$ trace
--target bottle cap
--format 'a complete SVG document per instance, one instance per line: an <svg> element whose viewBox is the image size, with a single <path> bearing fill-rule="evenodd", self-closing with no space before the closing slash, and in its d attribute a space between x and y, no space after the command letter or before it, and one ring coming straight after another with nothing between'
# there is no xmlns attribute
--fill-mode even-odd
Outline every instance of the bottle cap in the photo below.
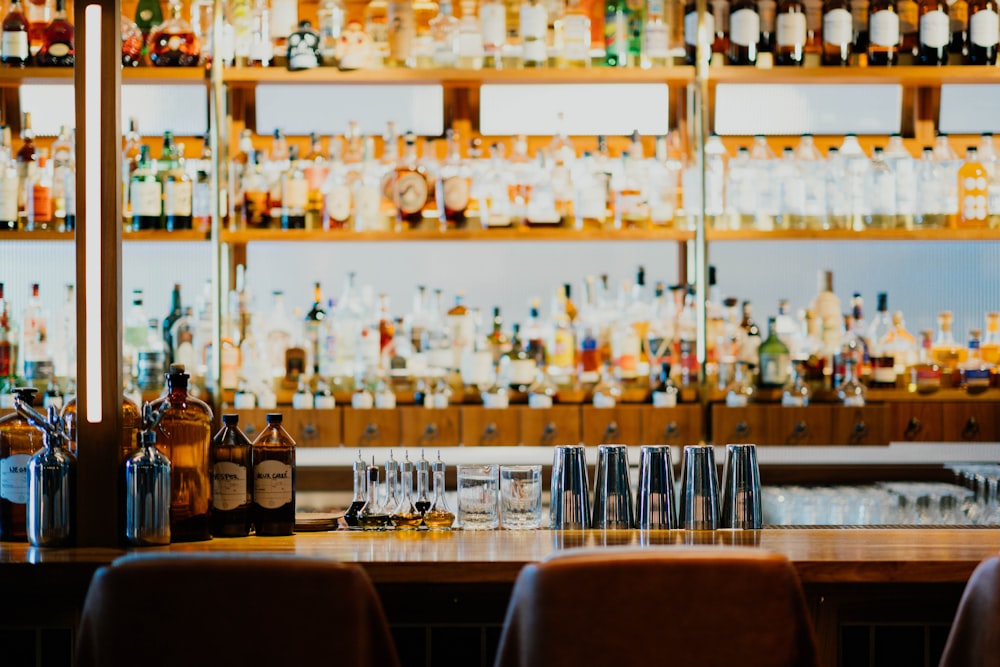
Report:
<svg viewBox="0 0 1000 667"><path fill-rule="evenodd" d="M283 420L283 415L280 413L268 413L266 416L266 424L281 424Z"/></svg>
<svg viewBox="0 0 1000 667"><path fill-rule="evenodd" d="M38 389L34 387L14 387L11 391L14 395L18 397L30 407L33 406Z"/></svg>
<svg viewBox="0 0 1000 667"><path fill-rule="evenodd" d="M234 426L238 425L239 419L239 414L223 414L223 421L224 425L229 426Z"/></svg>

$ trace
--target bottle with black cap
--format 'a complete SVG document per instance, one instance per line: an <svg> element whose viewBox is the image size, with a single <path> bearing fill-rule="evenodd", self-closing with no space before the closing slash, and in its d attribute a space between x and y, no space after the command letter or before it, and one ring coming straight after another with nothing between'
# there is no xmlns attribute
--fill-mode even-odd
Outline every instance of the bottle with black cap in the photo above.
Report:
<svg viewBox="0 0 1000 667"><path fill-rule="evenodd" d="M251 525L252 480L250 475L251 459L251 442L239 427L239 414L224 414L223 426L212 440L210 454L212 481L212 498L211 531L214 537L244 537L250 533Z"/></svg>
<svg viewBox="0 0 1000 667"><path fill-rule="evenodd" d="M273 536L290 535L294 532L295 512L295 442L282 426L282 414L269 412L266 416L267 426L253 442L251 456L253 471L253 492L252 515L256 534L260 536Z"/></svg>

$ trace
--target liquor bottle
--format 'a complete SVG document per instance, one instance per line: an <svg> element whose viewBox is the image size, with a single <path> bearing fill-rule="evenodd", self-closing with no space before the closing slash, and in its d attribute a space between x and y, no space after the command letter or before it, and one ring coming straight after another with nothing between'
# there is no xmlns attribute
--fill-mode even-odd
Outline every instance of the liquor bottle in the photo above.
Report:
<svg viewBox="0 0 1000 667"><path fill-rule="evenodd" d="M431 42L430 66L438 68L446 68L455 67L458 62L461 48L461 21L453 15L453 5L451 0L443 0L440 4L439 13L428 20L428 26Z"/></svg>
<svg viewBox="0 0 1000 667"><path fill-rule="evenodd" d="M404 151L399 164L397 165L391 178L392 201L394 205L397 229L418 229L423 221L423 211L433 201L426 170L418 161L415 135L410 131L404 137Z"/></svg>
<svg viewBox="0 0 1000 667"><path fill-rule="evenodd" d="M684 31L685 53L685 64L694 65L696 61L698 30L698 20L697 3L691 0L685 4L684 13ZM704 26L707 39L704 57L707 62L711 57L713 41L716 33L715 16L708 10L704 17Z"/></svg>
<svg viewBox="0 0 1000 667"><path fill-rule="evenodd" d="M256 534L270 536L290 535L294 532L295 514L295 442L282 426L282 414L269 412L266 416L267 426L253 442L251 450L253 489L252 516Z"/></svg>
<svg viewBox="0 0 1000 667"><path fill-rule="evenodd" d="M28 465L30 458L43 447L43 431L17 412L0 417L0 541L27 541ZM37 389L30 387L15 387L12 392L16 398L31 407L35 400Z"/></svg>
<svg viewBox="0 0 1000 667"><path fill-rule="evenodd" d="M886 66L897 65L900 39L900 22L895 0L872 0L869 9L868 23L869 41L867 54L869 66Z"/></svg>
<svg viewBox="0 0 1000 667"><path fill-rule="evenodd" d="M941 385L941 367L934 361L932 343L933 334L932 330L921 330L921 343L917 361L908 369L909 375L908 391L927 394L937 391Z"/></svg>
<svg viewBox="0 0 1000 667"><path fill-rule="evenodd" d="M192 229L193 223L193 183L186 170L184 155L184 144L178 144L174 152L174 158L168 161L168 165L163 172L162 184L163 190L163 216L164 226L167 231L188 230Z"/></svg>
<svg viewBox="0 0 1000 667"><path fill-rule="evenodd" d="M445 496L445 465L438 452L437 460L432 464L433 486L433 495L430 505L423 515L424 525L431 530L450 530L456 517L448 505Z"/></svg>
<svg viewBox="0 0 1000 667"><path fill-rule="evenodd" d="M857 379L856 370L857 361L854 357L849 357L844 360L844 372L843 379L838 388L837 395L843 406L848 407L862 407L865 405L867 392L866 387Z"/></svg>
<svg viewBox="0 0 1000 667"><path fill-rule="evenodd" d="M887 229L895 227L897 219L897 208L896 175L884 159L884 149L877 145L873 150L872 159L865 183L866 212L863 217L866 228L879 229Z"/></svg>
<svg viewBox="0 0 1000 667"><path fill-rule="evenodd" d="M986 315L986 332L984 337L981 342L980 350L983 360L995 366L1000 362L1000 313L996 312L988 312ZM0 338L2 338L2 326L0 326Z"/></svg>
<svg viewBox="0 0 1000 667"><path fill-rule="evenodd" d="M826 352L831 353L839 348L843 331L843 322L840 300L833 291L833 278L832 271L820 270L819 275L819 289L811 304L810 309L815 313L821 323L820 330L820 337Z"/></svg>
<svg viewBox="0 0 1000 667"><path fill-rule="evenodd" d="M0 231L16 231L20 225L19 219L20 185L17 164L6 155L0 159ZM9 135L9 128L4 128L5 133Z"/></svg>
<svg viewBox="0 0 1000 667"><path fill-rule="evenodd" d="M160 0L139 0L136 7L135 22L142 34L144 43L144 54L147 53L148 45L145 45L149 35L155 28L163 23L163 18Z"/></svg>
<svg viewBox="0 0 1000 667"><path fill-rule="evenodd" d="M562 19L562 47L558 62L560 66L571 68L588 67L591 63L590 55L591 37L591 20L587 8L586 3L581 0L567 0Z"/></svg>
<svg viewBox="0 0 1000 667"><path fill-rule="evenodd" d="M664 0L649 0L646 4L646 15L643 29L642 50L640 63L643 68L666 66L668 62L669 54L670 29L666 22L665 5Z"/></svg>
<svg viewBox="0 0 1000 667"><path fill-rule="evenodd" d="M869 25L869 18L870 0L850 0L850 9L852 18L853 40L853 52L856 54L866 54L870 44Z"/></svg>
<svg viewBox="0 0 1000 667"><path fill-rule="evenodd" d="M59 231L71 231L75 226L75 208L71 213L67 209L73 205L68 200L74 199L75 187L75 131L71 131L65 126L61 126L58 137L51 147L52 157L52 189L53 223ZM71 214L73 219L68 219Z"/></svg>
<svg viewBox="0 0 1000 667"><path fill-rule="evenodd" d="M921 157L916 166L916 196L914 224L918 228L937 228L945 226L947 222L947 210L943 169L934 156L934 148L930 146L922 146Z"/></svg>
<svg viewBox="0 0 1000 667"><path fill-rule="evenodd" d="M74 28L66 16L65 0L56 0L55 7L55 15L42 31L40 48L35 56L35 63L40 66L52 66L71 67L74 63ZM29 7L36 6L33 0L29 0Z"/></svg>
<svg viewBox="0 0 1000 667"><path fill-rule="evenodd" d="M308 354L310 361L310 369L312 373L319 373L320 335L323 321L327 318L327 314L323 307L322 293L320 283L314 282L314 300L312 306L305 317L305 339L309 347Z"/></svg>
<svg viewBox="0 0 1000 667"><path fill-rule="evenodd" d="M966 148L966 158L958 172L958 197L960 204L958 226L962 228L983 228L988 227L989 221L988 200L989 196L989 176L983 164L979 161L978 150L974 145Z"/></svg>
<svg viewBox="0 0 1000 667"><path fill-rule="evenodd" d="M22 68L30 64L31 57L29 47L28 22L23 11L20 0L12 0L10 7L2 22L2 33L0 33L0 64L6 67Z"/></svg>
<svg viewBox="0 0 1000 667"><path fill-rule="evenodd" d="M777 0L757 0L757 9L760 20L760 33L758 41L758 52L764 52L773 53L775 48Z"/></svg>
<svg viewBox="0 0 1000 667"><path fill-rule="evenodd" d="M661 363L657 376L657 380L651 392L651 400L654 408L669 408L676 407L679 391L672 380L671 373L671 364L665 361Z"/></svg>
<svg viewBox="0 0 1000 667"><path fill-rule="evenodd" d="M501 369L512 392L526 393L535 379L536 371L539 365L537 359L530 354L523 344L519 324L515 323L512 327L511 348L500 361Z"/></svg>
<svg viewBox="0 0 1000 667"><path fill-rule="evenodd" d="M758 44L760 37L760 28L761 22L756 0L736 0L732 4L730 10L730 32L728 56L728 60L731 65L755 65L757 60Z"/></svg>
<svg viewBox="0 0 1000 667"><path fill-rule="evenodd" d="M853 40L853 23L850 7L854 4L844 0L824 0L823 7L822 40L822 50L821 63L826 66L849 66L850 58Z"/></svg>
<svg viewBox="0 0 1000 667"><path fill-rule="evenodd" d="M31 286L31 296L23 312L21 319L21 341L19 346L22 368L21 374L24 379L30 382L36 381L43 382L48 380L53 374L53 363L49 346L48 323L48 314L41 302L39 295L39 284L34 282Z"/></svg>
<svg viewBox="0 0 1000 667"><path fill-rule="evenodd" d="M163 332L163 340L166 346L167 352L167 363L174 363L176 354L176 343L174 339L174 326L182 317L184 313L181 305L180 288L180 284L175 283L172 290L170 310L162 322Z"/></svg>
<svg viewBox="0 0 1000 667"><path fill-rule="evenodd" d="M192 228L207 233L210 229L212 216L211 199L211 172L213 165L211 150L208 135L203 139L201 155L195 170L195 175L192 179L192 201L191 205L192 217Z"/></svg>
<svg viewBox="0 0 1000 667"><path fill-rule="evenodd" d="M132 231L160 229L162 225L162 185L156 174L156 161L150 157L150 150L148 145L142 145L136 168L133 173L129 186Z"/></svg>
<svg viewBox="0 0 1000 667"><path fill-rule="evenodd" d="M467 225L466 212L470 203L471 176L461 156L458 135L450 128L446 133L448 152L436 181L437 188L436 199L439 204L438 209L441 229L462 229Z"/></svg>
<svg viewBox="0 0 1000 667"><path fill-rule="evenodd" d="M750 379L751 373L747 367L746 361L738 360L735 363L733 378L726 387L725 392L726 393L725 402L727 407L745 407L754 399L755 393L754 385Z"/></svg>
<svg viewBox="0 0 1000 667"><path fill-rule="evenodd" d="M14 326L10 316L8 301L4 298L3 283L0 281L0 381L13 375L16 368L16 337L13 330Z"/></svg>
<svg viewBox="0 0 1000 667"><path fill-rule="evenodd" d="M812 392L806 380L806 375L805 364L802 362L796 362L793 366L791 374L782 391L781 405L784 407L808 407Z"/></svg>
<svg viewBox="0 0 1000 667"><path fill-rule="evenodd" d="M775 324L775 318L768 318L768 336L760 345L758 349L758 385L764 389L778 389L784 387L788 380L790 361L789 349L782 340L778 337Z"/></svg>
<svg viewBox="0 0 1000 667"><path fill-rule="evenodd" d="M967 55L968 45L969 4L967 0L956 0L948 6L949 26L951 34L949 49L950 53L955 54L960 62Z"/></svg>
<svg viewBox="0 0 1000 667"><path fill-rule="evenodd" d="M144 345L137 350L137 375L136 379L138 387L141 391L158 392L163 389L163 379L164 371L167 367L166 360L167 352L160 330L159 321L155 318L151 318L148 322Z"/></svg>
<svg viewBox="0 0 1000 667"><path fill-rule="evenodd" d="M871 386L878 388L893 388L896 383L896 361L895 357L896 347L892 344L895 337L895 328L887 306L887 294L883 292L877 294L877 312L868 329L867 337L870 344L870 350L872 369Z"/></svg>
<svg viewBox="0 0 1000 667"><path fill-rule="evenodd" d="M318 28L321 41L321 54L325 65L332 65L336 63L336 53L337 43L347 23L347 12L343 0L322 0L317 9Z"/></svg>
<svg viewBox="0 0 1000 667"><path fill-rule="evenodd" d="M288 64L286 57L290 37L299 23L298 4L297 0L270 0L270 33L273 64L280 66Z"/></svg>
<svg viewBox="0 0 1000 667"><path fill-rule="evenodd" d="M387 0L387 40L388 50L385 65L392 67L416 67L416 56L414 52L414 43L416 39L416 25L414 9L412 0Z"/></svg>
<svg viewBox="0 0 1000 667"><path fill-rule="evenodd" d="M968 0L968 49L967 62L971 65L995 65L997 58L997 47L1000 31L1000 17L998 17L998 6L996 0Z"/></svg>
<svg viewBox="0 0 1000 667"><path fill-rule="evenodd" d="M255 0L250 14L249 44L246 57L247 65L253 67L267 67L271 65L273 58L273 47L271 29L271 12L268 0Z"/></svg>
<svg viewBox="0 0 1000 667"><path fill-rule="evenodd" d="M952 38L950 22L948 14L948 4L943 0L921 0L919 6L919 16L917 58L917 63L921 65L948 65L949 46Z"/></svg>
<svg viewBox="0 0 1000 667"><path fill-rule="evenodd" d="M182 16L182 9L181 0L172 0L170 6L170 17L154 29L149 36L149 59L151 65L165 67L182 67L197 66L200 61L200 44L193 31L192 27Z"/></svg>
<svg viewBox="0 0 1000 667"><path fill-rule="evenodd" d="M210 539L211 482L210 478L209 455L211 437L212 411L208 405L188 393L189 375L182 366L173 363L167 372L167 394L155 400L151 405L155 412L163 408L163 416L158 427L157 440L173 466L171 478L171 539L178 542Z"/></svg>
<svg viewBox="0 0 1000 667"><path fill-rule="evenodd" d="M223 414L223 428L211 439L210 462L212 473L212 495L211 534L216 537L242 537L249 534L252 523L251 509L253 488L253 481L250 476L252 457L252 445L239 426L239 416L235 414Z"/></svg>
<svg viewBox="0 0 1000 667"><path fill-rule="evenodd" d="M46 155L41 155L35 164L29 166L28 177L25 183L25 229L29 231L42 230L54 228L52 190L52 175L47 163Z"/></svg>
<svg viewBox="0 0 1000 667"><path fill-rule="evenodd" d="M522 62L524 67L532 68L545 66L547 58L546 36L549 19L545 4L539 0L525 0L520 4L519 17L519 30L522 47Z"/></svg>
<svg viewBox="0 0 1000 667"><path fill-rule="evenodd" d="M801 66L804 61L804 54L807 36L807 22L804 4L799 0L782 0L778 7L778 12L776 20L776 32L775 65L792 65Z"/></svg>
<svg viewBox="0 0 1000 667"><path fill-rule="evenodd" d="M950 374L951 370L967 360L967 350L956 343L953 333L953 313L949 311L943 311L937 316L938 330L931 349L931 359L941 367L944 375Z"/></svg>
<svg viewBox="0 0 1000 667"><path fill-rule="evenodd" d="M970 395L982 394L990 387L993 370L993 364L986 362L982 357L980 349L981 329L972 329L969 333L969 341L967 351L967 360L958 365L960 376L960 386Z"/></svg>
<svg viewBox="0 0 1000 667"><path fill-rule="evenodd" d="M121 58L123 67L137 67L141 65L144 57L145 43L145 38L135 22L130 19L124 14L121 14L120 27L122 38L122 51Z"/></svg>
<svg viewBox="0 0 1000 667"><path fill-rule="evenodd" d="M908 55L916 55L918 40L919 10L918 0L896 0L897 13L899 17L900 35L899 52Z"/></svg>

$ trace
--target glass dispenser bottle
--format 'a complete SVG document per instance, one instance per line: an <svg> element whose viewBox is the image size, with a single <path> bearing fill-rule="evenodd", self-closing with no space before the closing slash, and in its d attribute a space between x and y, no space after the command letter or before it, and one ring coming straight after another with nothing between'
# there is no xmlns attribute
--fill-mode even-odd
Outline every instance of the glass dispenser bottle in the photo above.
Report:
<svg viewBox="0 0 1000 667"><path fill-rule="evenodd" d="M360 510L364 507L366 500L367 478L366 474L367 470L367 466L361 456L361 449L358 453L358 458L353 465L353 496L352 501L346 512L344 517L345 521L350 528L359 528L358 518Z"/></svg>
<svg viewBox="0 0 1000 667"><path fill-rule="evenodd" d="M367 484L366 501L358 514L358 524L364 530L381 530L392 527L389 512L382 503L379 492L379 468L374 463L373 458L373 464L367 468Z"/></svg>
<svg viewBox="0 0 1000 667"><path fill-rule="evenodd" d="M450 530L456 516L449 508L445 498L445 463L441 460L439 451L437 460L433 463L433 499L429 508L424 515L424 524L431 530Z"/></svg>
<svg viewBox="0 0 1000 667"><path fill-rule="evenodd" d="M431 502L429 498L429 476L430 468L429 463L424 456L424 451L421 449L421 457L417 463L417 489L416 493L415 506L423 516L431 506Z"/></svg>
<svg viewBox="0 0 1000 667"><path fill-rule="evenodd" d="M417 508L413 498L413 465L407 456L401 464L401 472L400 485L401 489L399 502L391 512L391 519L396 529L409 530L417 529L422 523L422 517L420 512Z"/></svg>

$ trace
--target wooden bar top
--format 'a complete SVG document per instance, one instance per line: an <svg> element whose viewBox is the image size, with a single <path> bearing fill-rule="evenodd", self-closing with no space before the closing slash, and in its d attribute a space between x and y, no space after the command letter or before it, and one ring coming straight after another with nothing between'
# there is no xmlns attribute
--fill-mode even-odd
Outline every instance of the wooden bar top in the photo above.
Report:
<svg viewBox="0 0 1000 667"><path fill-rule="evenodd" d="M218 538L205 542L173 544L166 547L136 550L132 553L188 553L289 554L363 564L376 583L512 583L523 566L563 549L620 546L650 547L733 546L762 549L783 554L791 560L804 583L954 583L967 581L977 564L989 556L1000 554L1000 529L957 528L929 529L909 528L887 529L768 529L757 531L555 531L551 530L525 531L363 532L346 531L302 533L287 537ZM0 566L43 564L59 568L96 567L124 554L125 550L87 548L65 549L39 549L24 544L0 543Z"/></svg>

